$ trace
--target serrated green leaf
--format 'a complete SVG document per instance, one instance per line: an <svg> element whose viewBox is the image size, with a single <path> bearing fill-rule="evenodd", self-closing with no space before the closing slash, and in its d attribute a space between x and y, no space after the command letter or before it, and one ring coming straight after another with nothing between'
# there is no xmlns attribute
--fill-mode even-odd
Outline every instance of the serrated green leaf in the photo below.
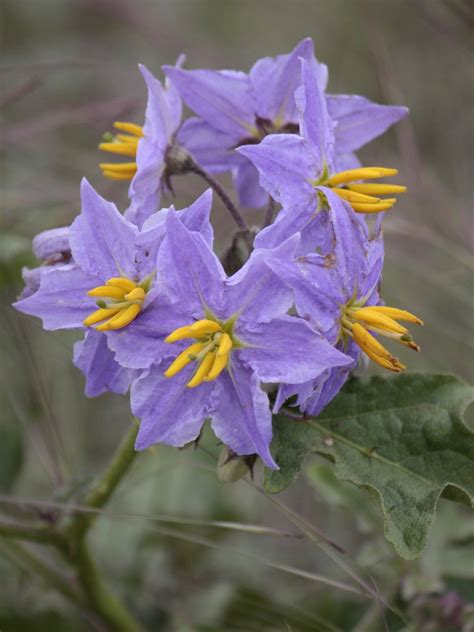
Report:
<svg viewBox="0 0 474 632"><path fill-rule="evenodd" d="M473 389L455 377L447 375L410 374L390 378L352 379L318 418L307 421L294 421L282 414L275 418L272 452L280 467L279 471L265 471L265 490L271 493L280 492L296 479L307 456L313 451L333 459L337 477L366 488L381 502L385 523L385 535L402 557L413 559L422 552L435 516L437 502L441 494L474 506L474 435L463 422L462 415L465 408L474 398Z"/></svg>

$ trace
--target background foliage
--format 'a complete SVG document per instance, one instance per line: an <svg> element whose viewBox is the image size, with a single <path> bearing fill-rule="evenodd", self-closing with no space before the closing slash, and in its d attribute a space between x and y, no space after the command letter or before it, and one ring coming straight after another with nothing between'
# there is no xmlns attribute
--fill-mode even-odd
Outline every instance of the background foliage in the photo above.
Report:
<svg viewBox="0 0 474 632"><path fill-rule="evenodd" d="M257 57L286 52L302 37L313 36L318 57L330 66L330 91L364 94L376 101L409 105L412 117L361 152L363 161L397 166L410 191L386 220L387 263L385 300L421 315L427 326L416 335L423 353L401 355L413 370L451 371L472 382L472 297L473 261L470 255L472 146L467 133L474 92L469 82L473 16L465 0L259 0L159 0L2 0L1 125L0 312L0 487L3 512L19 518L59 511L50 505L26 506L19 498L74 504L84 486L105 465L129 422L127 401L111 395L88 401L83 395L83 376L71 365L72 334L42 332L38 321L22 317L8 307L20 289L20 266L33 264L29 240L40 230L70 223L78 211L79 178L84 175L106 196L126 204L126 187L100 179L96 144L115 119L142 120L145 90L135 63L142 62L159 76L159 67L186 51L189 67L248 68ZM221 485L215 478L215 460L219 449L207 435L198 450L155 449L143 454L91 533L97 557L109 582L150 629L189 630L399 630L456 630L469 615L466 603L474 601L474 527L470 510L443 500L425 552L418 561L402 561L383 537L383 521L377 504L355 486L335 480L333 469L319 456L307 461L305 475L279 497L262 498L259 471L254 484ZM88 630L91 622L19 565L13 550L0 540L0 630ZM177 206L185 206L203 187L192 176L175 180ZM216 201L213 213L220 252L231 240L232 226ZM372 601L326 584L330 580L358 585L354 574L380 596ZM269 526L274 532L217 526L216 521ZM406 623L390 611L380 617L384 599L403 613ZM318 539L319 529L344 550L343 554Z"/></svg>

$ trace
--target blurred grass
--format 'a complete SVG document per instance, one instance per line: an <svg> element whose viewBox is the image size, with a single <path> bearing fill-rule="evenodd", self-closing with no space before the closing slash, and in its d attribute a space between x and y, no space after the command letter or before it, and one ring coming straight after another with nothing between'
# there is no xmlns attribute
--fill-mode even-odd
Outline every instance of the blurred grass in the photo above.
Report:
<svg viewBox="0 0 474 632"><path fill-rule="evenodd" d="M104 195L126 208L126 186L102 180L98 169L100 137L118 117L141 122L146 93L136 63L144 63L158 76L162 63L172 63L183 50L189 67L247 68L259 57L287 52L304 36L313 36L318 58L330 66L330 91L363 94L381 103L400 103L410 106L411 118L360 152L363 162L397 166L410 191L385 220L387 256L383 290L388 303L412 310L425 320L425 329L416 332L422 354L401 354L411 369L454 372L472 381L473 318L472 197L472 139L469 128L472 118L472 13L464 0L261 0L257 3L250 0L134 0L3 0L0 77L1 181L0 252L0 426L21 426L25 439L24 467L13 491L18 495L47 499L72 478L90 478L105 464L129 421L127 399L108 395L89 401L83 395L83 377L71 364L73 334L43 332L38 320L21 317L8 306L20 290L20 266L33 264L29 242L38 231L70 223L79 210L79 181L84 175ZM116 589L155 626L173 612L170 629L182 630L185 623L211 626L228 616L236 622L235 608L244 613L248 599L267 604L253 623L255 629L288 630L277 607L302 607L310 620L325 611L336 629L350 629L331 602L344 599L305 580L291 577L223 551L212 551L195 544L168 538L148 525L104 517L93 536L99 559ZM201 451L160 449L144 454L112 504L116 511L170 514L207 520L235 520L289 529L286 519L247 485L219 485L213 473L214 461ZM223 544L346 581L307 541L212 532ZM283 500L320 527L355 556L367 537L352 517L349 521L325 499L314 501L312 490L302 481L283 496ZM35 582L1 559L0 628L7 609L36 613L43 629L51 629L59 601ZM201 183L191 177L175 179L176 206L187 205L202 189ZM229 243L233 227L217 202L213 210L219 252ZM60 629L79 629L75 612L69 612ZM241 588L259 593L241 600ZM229 629L253 629L247 621ZM332 629L313 620L313 629ZM383 576L381 592L392 587ZM216 452L214 442L208 438L206 446ZM195 534L196 527L182 527Z"/></svg>

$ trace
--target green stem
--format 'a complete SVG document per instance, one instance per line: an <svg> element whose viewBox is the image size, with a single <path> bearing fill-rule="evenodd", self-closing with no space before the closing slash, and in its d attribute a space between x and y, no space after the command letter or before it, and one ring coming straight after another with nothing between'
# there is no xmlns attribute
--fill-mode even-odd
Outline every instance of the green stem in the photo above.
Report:
<svg viewBox="0 0 474 632"><path fill-rule="evenodd" d="M107 588L91 555L86 540L87 532L100 514L96 513L76 512L72 520L64 531L69 547L66 555L71 564L77 569L78 580L86 597L91 609L102 618L114 632L138 632L142 629L121 601L114 596ZM137 454L134 448L135 441L138 431L138 424L134 422L131 428L119 446L111 462L104 472L93 485L82 504L86 507L98 509L104 506L132 464Z"/></svg>
<svg viewBox="0 0 474 632"><path fill-rule="evenodd" d="M65 548L66 542L62 533L50 527L41 526L28 526L15 522L7 520L0 520L0 537L31 541L43 544L53 545L59 548Z"/></svg>
<svg viewBox="0 0 474 632"><path fill-rule="evenodd" d="M138 431L138 424L134 422L131 428L119 446L111 462L105 471L96 481L82 504L87 507L95 509L99 509L105 505L132 464L137 454L134 448L135 441ZM83 538L88 530L98 517L99 513L76 512L72 521L66 529L66 536L70 542L77 542Z"/></svg>
<svg viewBox="0 0 474 632"><path fill-rule="evenodd" d="M77 569L79 582L82 587L91 610L99 615L103 621L107 623L111 631L118 632L142 632L142 628L134 619L122 602L116 598L114 594L109 591L103 581L96 565L84 540L82 540L75 552L74 562Z"/></svg>

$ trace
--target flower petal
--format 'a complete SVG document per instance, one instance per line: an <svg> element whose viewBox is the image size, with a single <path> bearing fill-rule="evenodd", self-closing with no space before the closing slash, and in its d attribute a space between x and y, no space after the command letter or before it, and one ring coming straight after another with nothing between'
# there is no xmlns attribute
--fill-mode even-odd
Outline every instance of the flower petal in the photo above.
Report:
<svg viewBox="0 0 474 632"><path fill-rule="evenodd" d="M239 455L247 455L257 453L269 468L279 469L272 457L269 449L272 436L272 418L266 393L262 390L256 376L238 361L232 360L230 371L226 370L218 377L212 396L212 419L211 424L216 435L230 448Z"/></svg>
<svg viewBox="0 0 474 632"><path fill-rule="evenodd" d="M158 295L150 305L131 323L125 328L115 331L107 332L107 340L108 346L115 354L115 358L118 363L125 367L136 369L147 369L154 363L160 362L163 357L169 357L176 353L176 348L164 342L165 338L178 327L187 324L187 317L177 310L164 298Z"/></svg>
<svg viewBox="0 0 474 632"><path fill-rule="evenodd" d="M251 346L240 350L240 356L244 362L250 366L261 381L274 383L287 382L298 384L315 378L328 369L338 366L346 366L352 363L352 359L339 351L313 330L306 321L290 316L285 316L264 324L247 328L245 335L245 343Z"/></svg>
<svg viewBox="0 0 474 632"><path fill-rule="evenodd" d="M180 128L177 137L179 143L189 151L197 163L208 171L215 173L227 171L244 161L235 151L235 135L230 135L220 131L207 122L196 117L193 117L186 120Z"/></svg>
<svg viewBox="0 0 474 632"><path fill-rule="evenodd" d="M295 235L273 250L258 249L254 250L245 265L227 281L224 292L225 306L225 313L231 315L238 312L239 316L236 324L238 332L240 326L245 327L247 322L254 323L265 322L286 313L293 303L292 293L280 279L266 266L266 262L269 257L273 257L279 260L293 259L299 243L299 235Z"/></svg>
<svg viewBox="0 0 474 632"><path fill-rule="evenodd" d="M87 397L94 397L106 392L111 392L124 395L128 390L132 381L136 375L136 372L122 367L116 361L113 354L107 346L107 337L102 333L91 330L87 330L84 340L75 343L73 363L83 372L86 379L85 393Z"/></svg>
<svg viewBox="0 0 474 632"><path fill-rule="evenodd" d="M315 71L315 66L302 59L301 63L302 73L302 84L295 92L296 105L300 113L299 121L301 134L308 144L317 161L319 174L326 164L331 171L333 166L334 146L334 137L333 124L328 113L324 91L324 87L318 83L318 76Z"/></svg>
<svg viewBox="0 0 474 632"><path fill-rule="evenodd" d="M249 75L256 101L256 112L259 117L273 121L279 119L285 122L297 122L297 113L294 98L295 89L301 84L301 72L300 57L309 60L314 57L312 41L309 37L300 42L289 54L280 55L274 58L267 57L257 61L250 71Z"/></svg>
<svg viewBox="0 0 474 632"><path fill-rule="evenodd" d="M166 220L166 227L167 235L158 254L158 269L160 273L160 281L171 297L183 306L183 312L187 312L191 318L195 315L201 318L205 307L219 311L221 307L221 296L224 282L226 275L219 260L200 234L192 232L184 226L176 214L168 213Z"/></svg>
<svg viewBox="0 0 474 632"><path fill-rule="evenodd" d="M293 134L277 134L268 136L259 145L244 145L237 148L238 152L246 157L256 166L260 173L260 182L263 188L276 200L282 203L294 204L299 200L307 200L314 196L314 189L308 181L317 175L319 166L310 152L302 138Z"/></svg>
<svg viewBox="0 0 474 632"><path fill-rule="evenodd" d="M84 272L81 268L73 264L54 268L42 274L39 289L32 295L15 303L14 307L19 311L42 319L44 328L48 330L66 329L83 327L82 322L96 307L94 299L86 295L91 288L101 284L101 280Z"/></svg>
<svg viewBox="0 0 474 632"><path fill-rule="evenodd" d="M157 443L163 443L174 446L180 447L197 438L205 420L209 415L209 405L211 393L214 387L214 383L204 383L194 389L187 388L186 384L189 379L189 372L184 370L172 378L167 378L163 376L169 362L165 360L159 364L155 365L141 377L133 383L131 391L131 400L132 412L141 422L136 444L136 449L141 450Z"/></svg>
<svg viewBox="0 0 474 632"><path fill-rule="evenodd" d="M236 141L240 138L247 136L254 123L253 118L254 106L248 77L243 73L227 71L197 70L183 70L168 66L162 66L163 71L175 85L184 101L194 112L223 133L231 135Z"/></svg>
<svg viewBox="0 0 474 632"><path fill-rule="evenodd" d="M135 254L135 237L138 231L136 227L125 219L119 212L113 203L108 202L97 193L84 178L81 184L82 209L80 214L74 221L70 229L70 244L74 261L87 273L98 277L103 281L123 274L133 278L135 274L134 258Z"/></svg>
<svg viewBox="0 0 474 632"><path fill-rule="evenodd" d="M241 162L238 167L234 168L233 173L234 186L238 195L240 205L247 208L259 208L265 205L268 201L268 195L264 189L260 186L259 179L259 173L256 167L248 160L240 156Z"/></svg>
<svg viewBox="0 0 474 632"><path fill-rule="evenodd" d="M327 95L327 102L328 110L332 120L336 122L335 134L336 140L336 150L338 154L347 153L357 150L386 131L389 127L407 116L409 111L405 106L390 106L377 104L364 97L356 95Z"/></svg>

